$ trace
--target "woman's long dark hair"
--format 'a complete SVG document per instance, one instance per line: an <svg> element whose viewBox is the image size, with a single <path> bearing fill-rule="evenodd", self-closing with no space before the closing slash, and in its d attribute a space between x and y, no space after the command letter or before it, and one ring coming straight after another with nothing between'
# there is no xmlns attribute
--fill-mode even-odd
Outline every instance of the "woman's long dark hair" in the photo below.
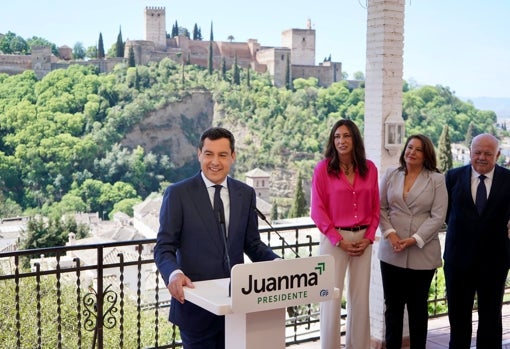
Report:
<svg viewBox="0 0 510 349"><path fill-rule="evenodd" d="M440 172L437 166L437 161L434 146L431 140L426 136L422 134L415 134L408 137L404 147L402 150L399 160L400 166L398 169L407 172L405 160L405 152L409 143L413 139L419 139L422 143L424 159L424 165L423 163L424 168L430 171L436 172Z"/></svg>
<svg viewBox="0 0 510 349"><path fill-rule="evenodd" d="M332 127L327 145L324 154L325 158L329 159L328 166L328 172L338 176L340 172L340 161L334 142L335 131L342 126L346 126L349 130L351 134L353 143L353 167L355 171L357 168L361 177L365 177L368 172L368 167L366 161L365 149L363 140L360 132L357 126L353 121L346 119L340 119Z"/></svg>

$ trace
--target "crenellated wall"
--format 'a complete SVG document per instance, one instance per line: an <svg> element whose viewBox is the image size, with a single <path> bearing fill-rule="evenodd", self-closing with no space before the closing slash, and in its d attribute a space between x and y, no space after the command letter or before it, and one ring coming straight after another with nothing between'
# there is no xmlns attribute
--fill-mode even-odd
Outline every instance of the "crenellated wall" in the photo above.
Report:
<svg viewBox="0 0 510 349"><path fill-rule="evenodd" d="M34 70L37 76L41 78L53 70L67 67L71 64L96 65L100 72L111 72L116 64L127 61L130 48L133 48L136 64L146 64L150 62L158 62L167 57L176 61L184 61L189 59L191 64L208 67L210 41L195 40L182 36L167 38L166 27L166 11L164 7L146 7L144 12L145 22L145 40L128 40L125 44L124 58L107 58L99 60L70 60L70 47L62 46L62 54L60 58L53 56L49 47L34 48L31 56L13 55L0 55L0 73L17 74L30 69ZM315 31L308 20L307 29L290 29L282 32L282 47L272 47L262 46L255 38L244 42L216 41L212 42L212 57L214 69L220 69L224 60L227 68L230 70L237 56L237 64L244 69L249 68L261 73L270 72L275 86L282 87L290 80L297 78L303 78L314 77L318 78L320 86L326 87L337 81L342 80L342 66L340 62L324 62L315 66Z"/></svg>

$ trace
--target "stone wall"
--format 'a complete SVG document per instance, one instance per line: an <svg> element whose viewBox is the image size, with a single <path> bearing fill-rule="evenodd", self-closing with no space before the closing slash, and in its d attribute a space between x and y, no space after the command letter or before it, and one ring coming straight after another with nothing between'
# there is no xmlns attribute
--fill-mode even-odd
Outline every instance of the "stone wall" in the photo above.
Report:
<svg viewBox="0 0 510 349"><path fill-rule="evenodd" d="M319 82L319 86L326 87L330 86L333 83L342 80L341 63L337 63L325 62L329 64L316 66L296 65L292 65L292 79L313 77L317 78Z"/></svg>
<svg viewBox="0 0 510 349"><path fill-rule="evenodd" d="M32 68L32 63L31 56L27 55L0 54L0 73L5 73L10 75L19 74L23 72Z"/></svg>
<svg viewBox="0 0 510 349"><path fill-rule="evenodd" d="M10 55L0 55L0 73L17 74L30 69L34 70L39 79L55 69L66 68L71 64L93 64L98 66L100 72L111 72L115 65L128 59L130 48L133 48L136 64L144 65L150 62L158 62L167 57L177 61L190 59L190 63L205 67L209 65L209 40L192 40L183 36L171 38L166 38L166 12L164 7L145 7L145 40L128 40L125 44L124 58L108 58L101 60L79 61L69 60L69 47L64 47L64 59L59 59L51 54L48 48L44 48L27 60L30 56ZM290 78L302 77L307 78L313 76L318 78L321 86L328 87L331 83L342 80L340 62L315 66L315 41L316 33L308 20L307 29L290 29L282 32L282 47L263 47L254 39L250 39L246 42L232 42L216 41L212 43L214 69L221 69L223 59L227 68L231 68L237 55L237 64L244 69L250 68L259 73L269 72L273 78L273 82L278 88L286 85L288 66L286 61L290 59L290 65L295 67L290 69Z"/></svg>

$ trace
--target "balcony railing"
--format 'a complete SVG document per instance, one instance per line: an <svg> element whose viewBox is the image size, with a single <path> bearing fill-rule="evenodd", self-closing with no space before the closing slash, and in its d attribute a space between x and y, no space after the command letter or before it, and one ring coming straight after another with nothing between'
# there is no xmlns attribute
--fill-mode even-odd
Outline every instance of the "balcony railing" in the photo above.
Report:
<svg viewBox="0 0 510 349"><path fill-rule="evenodd" d="M0 291L1 295L0 310L0 343L7 348L182 348L178 329L167 321L170 297L154 265L153 250L155 239L84 245L73 244L65 247L60 247L8 252L0 254ZM260 227L262 239L285 259L318 255L319 233L314 224L278 225L278 233L269 227ZM287 308L286 331L286 344L290 345L319 339L319 304ZM431 297L430 302L433 315L445 314L444 290L434 281L436 291Z"/></svg>

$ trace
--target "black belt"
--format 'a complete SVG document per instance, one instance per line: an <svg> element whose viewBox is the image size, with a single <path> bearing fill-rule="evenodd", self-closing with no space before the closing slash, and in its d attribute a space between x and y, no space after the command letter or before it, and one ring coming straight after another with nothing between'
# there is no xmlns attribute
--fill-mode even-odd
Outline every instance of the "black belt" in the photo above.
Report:
<svg viewBox="0 0 510 349"><path fill-rule="evenodd" d="M339 230L343 230L347 231L356 232L366 229L370 226L366 225L360 225L362 226L346 227L338 227L335 229Z"/></svg>

